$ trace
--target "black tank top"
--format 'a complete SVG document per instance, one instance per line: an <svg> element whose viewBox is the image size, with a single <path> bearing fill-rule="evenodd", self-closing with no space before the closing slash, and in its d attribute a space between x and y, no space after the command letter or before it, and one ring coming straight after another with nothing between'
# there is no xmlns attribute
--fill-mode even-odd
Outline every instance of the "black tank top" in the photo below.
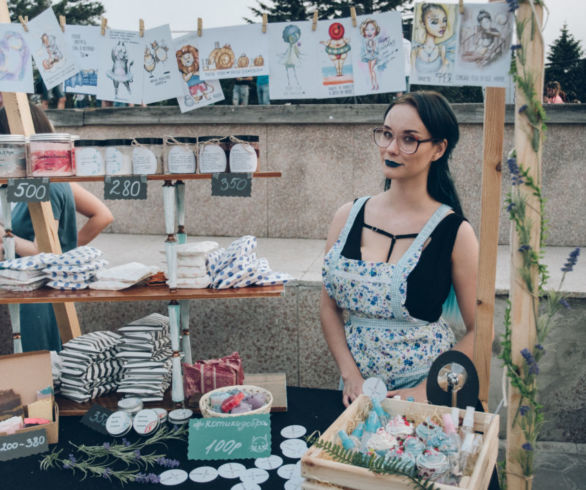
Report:
<svg viewBox="0 0 586 490"><path fill-rule="evenodd" d="M412 317L431 322L435 322L440 318L442 311L442 306L448 295L452 284L451 271L451 256L456 236L461 223L466 219L459 215L452 213L446 216L436 227L431 234L429 244L423 249L419 261L407 278L407 294L405 306ZM362 256L360 247L363 227L374 228L364 223L364 214L365 202L358 213L348 236L341 255L350 259L361 260ZM402 239L399 237L412 237L416 235L397 235L395 239ZM388 236L388 232L373 229Z"/></svg>

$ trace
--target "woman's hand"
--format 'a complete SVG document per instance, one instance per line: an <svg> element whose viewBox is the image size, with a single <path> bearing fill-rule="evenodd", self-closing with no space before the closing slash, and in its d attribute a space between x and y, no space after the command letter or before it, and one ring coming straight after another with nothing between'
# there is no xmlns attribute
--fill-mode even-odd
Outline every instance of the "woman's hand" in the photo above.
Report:
<svg viewBox="0 0 586 490"><path fill-rule="evenodd" d="M344 383L343 392L343 402L344 406L348 407L358 396L362 394L362 388L364 381L363 377L359 374L358 374L348 378L342 378Z"/></svg>
<svg viewBox="0 0 586 490"><path fill-rule="evenodd" d="M396 390L390 391L387 393L387 397L393 397L400 394L402 400L406 400L411 397L417 402L427 403L426 388L426 380L421 383L415 387Z"/></svg>

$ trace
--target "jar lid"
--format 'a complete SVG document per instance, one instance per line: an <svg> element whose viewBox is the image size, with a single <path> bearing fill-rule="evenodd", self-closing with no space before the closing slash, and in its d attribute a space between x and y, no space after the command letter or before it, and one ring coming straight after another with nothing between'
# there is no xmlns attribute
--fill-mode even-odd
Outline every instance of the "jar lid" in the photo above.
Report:
<svg viewBox="0 0 586 490"><path fill-rule="evenodd" d="M72 140L72 136L67 133L36 133L38 134L33 134L29 136L29 141L65 141L69 142Z"/></svg>
<svg viewBox="0 0 586 490"><path fill-rule="evenodd" d="M193 415L193 411L189 409L176 409L169 412L168 417L168 421L173 424L182 424L187 422Z"/></svg>
<svg viewBox="0 0 586 490"><path fill-rule="evenodd" d="M110 415L106 421L106 429L109 434L114 437L118 437L126 435L132 427L132 421L131 417L127 412L123 411L116 411Z"/></svg>
<svg viewBox="0 0 586 490"><path fill-rule="evenodd" d="M137 397L129 397L127 398L123 398L118 401L118 408L121 410L134 413L137 412L143 408L143 403L141 399Z"/></svg>
<svg viewBox="0 0 586 490"><path fill-rule="evenodd" d="M233 135L233 138L248 142L258 142L259 140L259 136L257 135Z"/></svg>
<svg viewBox="0 0 586 490"><path fill-rule="evenodd" d="M74 142L75 147L87 147L100 146L104 146L104 140L92 140L86 139L88 140L82 139L78 140Z"/></svg>
<svg viewBox="0 0 586 490"><path fill-rule="evenodd" d="M163 139L161 138L136 138L136 142L137 142L144 145L147 144L151 144L162 145L163 143Z"/></svg>
<svg viewBox="0 0 586 490"><path fill-rule="evenodd" d="M123 146L128 145L129 147L132 143L132 139L106 139L108 140L103 140L104 147L105 146Z"/></svg>
<svg viewBox="0 0 586 490"><path fill-rule="evenodd" d="M138 412L135 416L133 422L133 427L136 432L141 435L147 435L151 434L158 428L159 424L159 416L154 410L150 409L143 409Z"/></svg>
<svg viewBox="0 0 586 490"><path fill-rule="evenodd" d="M25 136L23 135L19 135L8 134L4 135L0 135L0 143L6 143L10 142L17 143L23 143L24 145L25 140Z"/></svg>
<svg viewBox="0 0 586 490"><path fill-rule="evenodd" d="M153 409L157 414L159 418L160 423L163 423L167 421L167 415L168 417L167 410L163 408L153 408Z"/></svg>
<svg viewBox="0 0 586 490"><path fill-rule="evenodd" d="M202 136L197 138L199 142L204 142L212 140L218 140L223 143L229 141L229 139L228 137L218 136Z"/></svg>
<svg viewBox="0 0 586 490"><path fill-rule="evenodd" d="M181 143L194 144L198 141L196 137L173 137L177 142ZM168 140L167 143L172 144L174 144L174 140Z"/></svg>

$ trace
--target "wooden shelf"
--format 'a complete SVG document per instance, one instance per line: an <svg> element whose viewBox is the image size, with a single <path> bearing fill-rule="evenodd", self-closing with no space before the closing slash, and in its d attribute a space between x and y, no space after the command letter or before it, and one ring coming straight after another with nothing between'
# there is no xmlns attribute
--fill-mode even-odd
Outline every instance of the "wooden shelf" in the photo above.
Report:
<svg viewBox="0 0 586 490"><path fill-rule="evenodd" d="M147 180L162 181L169 180L173 181L180 180L207 180L211 179L213 174L193 174L156 174L146 175ZM48 177L50 182L103 182L106 176L103 175L99 176L61 176ZM261 172L253 172L253 178L266 178L281 177L282 173L278 171L265 171ZM0 184L5 184L8 182L8 178L0 178ZM44 178L42 177L30 176L26 178ZM110 177L119 177L114 175ZM133 177L137 175L129 175Z"/></svg>
<svg viewBox="0 0 586 490"><path fill-rule="evenodd" d="M165 286L136 286L121 291L95 290L90 289L75 291L62 291L45 287L25 293L0 290L0 304L12 304L19 303L23 304L38 303L101 302L155 301L160 300L216 299L241 298L252 298L273 297L282 295L284 291L284 285L274 285L272 286L253 286L242 288L216 289L181 289L171 290Z"/></svg>

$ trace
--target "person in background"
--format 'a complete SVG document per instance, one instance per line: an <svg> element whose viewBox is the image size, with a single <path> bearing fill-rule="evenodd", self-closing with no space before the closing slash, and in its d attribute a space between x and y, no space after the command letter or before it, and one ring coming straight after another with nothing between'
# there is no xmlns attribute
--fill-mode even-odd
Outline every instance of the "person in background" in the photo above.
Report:
<svg viewBox="0 0 586 490"><path fill-rule="evenodd" d="M245 106L248 105L249 98L250 84L252 83L253 77L237 77L234 84L233 91L232 104L235 106L241 105Z"/></svg>
<svg viewBox="0 0 586 490"><path fill-rule="evenodd" d="M402 40L404 56L404 63L405 77L406 87L405 92L398 92L396 97L399 97L410 91L410 86L409 82L411 67L411 42L403 36Z"/></svg>
<svg viewBox="0 0 586 490"><path fill-rule="evenodd" d="M62 253L89 243L113 221L112 213L102 201L77 183L50 183L50 200ZM23 351L39 350L43 349L60 351L61 341L57 324L51 304L21 304L20 308L21 332ZM27 256L39 253L31 218L27 203L17 203L12 211L12 231L15 238L15 248L17 256ZM54 132L52 125L40 107L31 104L30 109L36 133L45 133ZM0 111L0 134L10 134L6 112L3 107ZM78 231L76 221L76 212L86 217L87 221ZM0 225L0 237L5 235L5 229ZM0 245L0 255L3 255L3 247Z"/></svg>
<svg viewBox="0 0 586 490"><path fill-rule="evenodd" d="M44 110L48 109L52 98L56 101L56 108L62 110L60 109L65 109L66 97L63 91L62 84L58 84L49 91L47 90L45 85L42 80L40 81L41 87L41 104Z"/></svg>
<svg viewBox="0 0 586 490"><path fill-rule="evenodd" d="M270 105L269 84L269 75L264 75L262 76L258 76L256 80L257 97L259 105Z"/></svg>
<svg viewBox="0 0 586 490"><path fill-rule="evenodd" d="M549 81L546 85L546 94L544 98L544 103L551 104L563 104L564 102L561 96L561 84L557 81Z"/></svg>

